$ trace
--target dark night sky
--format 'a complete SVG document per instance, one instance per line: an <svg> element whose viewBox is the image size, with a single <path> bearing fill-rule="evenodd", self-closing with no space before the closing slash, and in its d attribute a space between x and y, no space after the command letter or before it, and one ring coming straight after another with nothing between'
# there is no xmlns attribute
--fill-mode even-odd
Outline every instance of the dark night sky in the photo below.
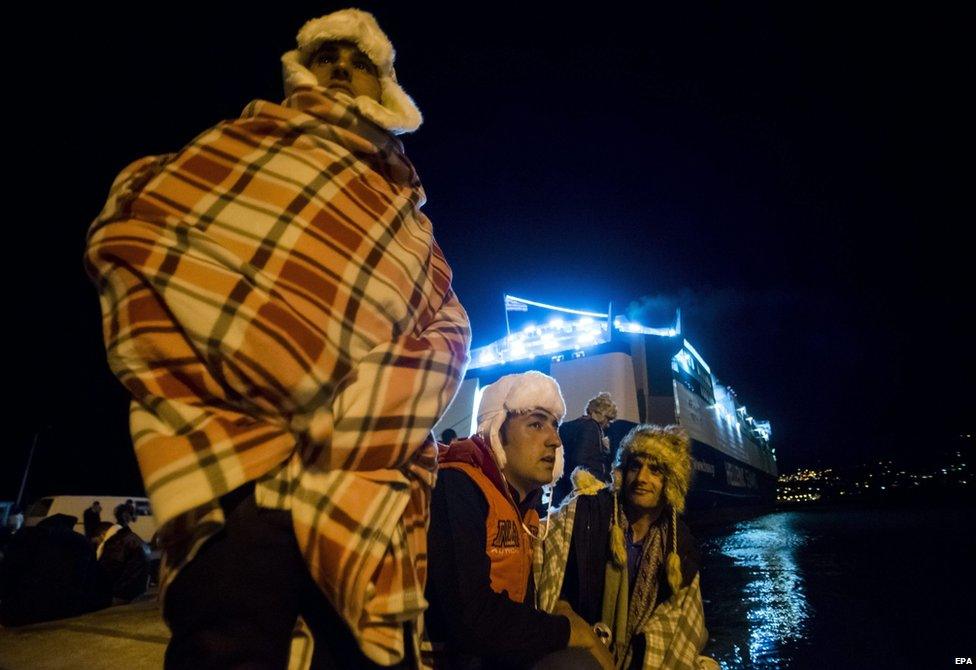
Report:
<svg viewBox="0 0 976 670"><path fill-rule="evenodd" d="M528 3L447 10L404 2L359 4L376 15L398 49L398 77L425 113L425 126L404 141L428 192L426 210L455 273L455 287L471 316L477 346L504 333L501 297L505 292L587 309L635 307L657 315L681 306L686 333L721 381L732 385L753 414L771 420L781 469L925 452L974 427L968 401L974 362L962 317L972 313L972 250L960 231L973 208L961 197L965 166L962 90L972 84L971 53L964 53L963 18L941 10L862 9L732 3L574 13L525 9ZM280 99L279 58L304 20L339 7L293 1L245 11L236 3L167 3L158 15L132 14L134 8L63 10L48 33L24 36L10 74L7 167L15 170L15 238L6 255L23 270L9 274L17 345L12 352L14 401L0 499L14 498L32 437L43 425L26 498L57 492L137 493L140 485L126 430L126 397L104 364L97 297L81 266L84 236L116 172L138 156L175 150L209 125L237 114L251 98Z"/></svg>

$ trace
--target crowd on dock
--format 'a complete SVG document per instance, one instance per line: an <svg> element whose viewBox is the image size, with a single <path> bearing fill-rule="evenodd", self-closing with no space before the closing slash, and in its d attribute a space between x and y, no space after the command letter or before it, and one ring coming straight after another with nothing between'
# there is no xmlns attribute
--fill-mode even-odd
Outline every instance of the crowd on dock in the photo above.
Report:
<svg viewBox="0 0 976 670"><path fill-rule="evenodd" d="M116 604L131 602L149 589L151 571L150 548L130 527L137 513L132 502L119 504L113 511L114 521L102 521L100 501L96 500L83 513L84 534L75 531L78 518L64 513L53 514L28 527L21 527L22 515L13 514L0 538L0 625L17 626L75 616Z"/></svg>

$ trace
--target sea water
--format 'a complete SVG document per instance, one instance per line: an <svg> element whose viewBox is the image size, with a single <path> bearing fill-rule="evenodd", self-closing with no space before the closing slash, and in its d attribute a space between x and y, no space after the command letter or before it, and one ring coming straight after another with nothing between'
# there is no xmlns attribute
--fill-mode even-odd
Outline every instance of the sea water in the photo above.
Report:
<svg viewBox="0 0 976 670"><path fill-rule="evenodd" d="M776 512L734 524L696 530L702 555L701 580L709 642L705 650L725 668L777 669L782 668L913 668L973 667L965 661L976 662L976 508L870 508L837 507Z"/></svg>

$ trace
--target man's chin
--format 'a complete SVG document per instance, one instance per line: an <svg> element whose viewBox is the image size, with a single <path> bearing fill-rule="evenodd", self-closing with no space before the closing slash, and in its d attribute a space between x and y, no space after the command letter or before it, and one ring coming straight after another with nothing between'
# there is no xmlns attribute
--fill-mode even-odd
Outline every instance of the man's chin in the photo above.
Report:
<svg viewBox="0 0 976 670"><path fill-rule="evenodd" d="M648 512L652 512L661 505L660 497L654 498L647 496L633 496L628 499L628 503L633 507Z"/></svg>
<svg viewBox="0 0 976 670"><path fill-rule="evenodd" d="M539 474L536 479L536 484L535 488L538 489L542 487L551 483L553 476L553 471L554 470L550 469L547 474Z"/></svg>

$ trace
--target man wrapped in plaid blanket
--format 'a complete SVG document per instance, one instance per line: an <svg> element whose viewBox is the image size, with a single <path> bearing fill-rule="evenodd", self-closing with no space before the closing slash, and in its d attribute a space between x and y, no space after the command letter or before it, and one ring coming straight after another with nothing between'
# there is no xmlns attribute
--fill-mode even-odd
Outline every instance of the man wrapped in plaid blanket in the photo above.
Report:
<svg viewBox="0 0 976 670"><path fill-rule="evenodd" d="M534 564L539 608L551 612L570 606L607 638L618 668L693 670L718 669L716 662L700 653L707 641L699 583L697 551L687 526L678 519L690 484L691 466L688 436L679 428L638 425L622 440L615 462L614 481L611 487L580 468L573 473L574 491L566 503L550 516L548 536L535 553Z"/></svg>
<svg viewBox="0 0 976 670"><path fill-rule="evenodd" d="M346 9L307 23L298 34L298 49L284 56L287 99L281 104L253 101L238 119L217 124L176 154L142 159L122 171L90 232L86 264L100 291L105 343L111 368L131 394L131 433L140 467L162 531L164 614L174 633L166 664L180 667L283 666L293 627L300 614L316 637L316 653L330 653L346 667L418 663L426 570L426 523L437 458L430 430L452 399L467 363L470 334L467 317L451 288L451 272L420 209L426 196L396 134L419 127L420 113L395 79L392 47L370 14Z"/></svg>

